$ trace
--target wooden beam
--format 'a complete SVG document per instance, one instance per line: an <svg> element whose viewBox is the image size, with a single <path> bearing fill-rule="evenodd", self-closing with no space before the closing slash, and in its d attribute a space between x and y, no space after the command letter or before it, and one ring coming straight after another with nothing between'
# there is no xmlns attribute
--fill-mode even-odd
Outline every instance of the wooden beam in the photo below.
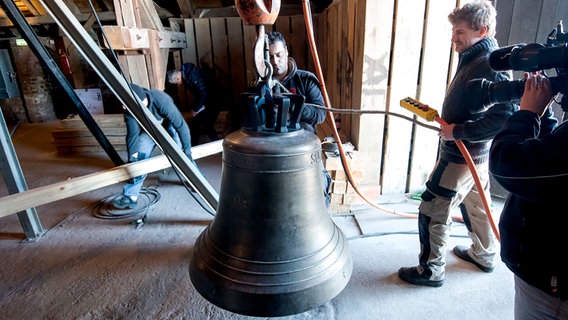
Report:
<svg viewBox="0 0 568 320"><path fill-rule="evenodd" d="M130 50L153 49L150 43L150 32L156 30L141 28L118 26L103 26L102 28L106 35L111 47L115 50ZM186 38L184 32L164 31L157 31L159 48L186 48L187 44ZM105 40L104 45L108 48L107 42Z"/></svg>
<svg viewBox="0 0 568 320"><path fill-rule="evenodd" d="M84 176L71 179L65 181L10 195L0 198L0 218L6 216L31 208L56 201L64 199L130 179L137 176L169 168L171 164L164 154L144 160L127 164ZM195 160L222 152L222 144L223 140L218 140L212 142L192 147L192 156Z"/></svg>

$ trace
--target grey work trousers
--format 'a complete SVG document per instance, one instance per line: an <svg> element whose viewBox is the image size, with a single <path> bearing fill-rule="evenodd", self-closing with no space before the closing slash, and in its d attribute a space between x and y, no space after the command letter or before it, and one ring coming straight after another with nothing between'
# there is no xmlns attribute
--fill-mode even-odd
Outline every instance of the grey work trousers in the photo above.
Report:
<svg viewBox="0 0 568 320"><path fill-rule="evenodd" d="M458 164L439 159L426 184L427 189L422 195L422 199L419 209L419 235L421 248L419 256L420 263L418 271L425 274L431 280L443 280L445 269L445 255L447 243L451 230L452 219L451 214L453 210L459 206L472 243L468 253L474 260L482 265L489 267L493 266L496 253L497 242L483 204L482 199L469 168L466 164ZM490 190L488 163L476 164L476 170L480 179L485 195L490 203Z"/></svg>
<svg viewBox="0 0 568 320"><path fill-rule="evenodd" d="M568 300L554 297L539 289L530 285L519 277L515 275L515 303L514 312L516 320L563 320L568 319Z"/></svg>

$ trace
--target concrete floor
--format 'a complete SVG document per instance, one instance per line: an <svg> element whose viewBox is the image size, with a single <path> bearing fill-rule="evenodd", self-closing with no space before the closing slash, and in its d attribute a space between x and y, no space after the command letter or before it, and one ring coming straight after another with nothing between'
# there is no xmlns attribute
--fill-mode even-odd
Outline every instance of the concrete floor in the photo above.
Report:
<svg viewBox="0 0 568 320"><path fill-rule="evenodd" d="M182 186L170 169L151 174L145 184L160 193L160 200L148 209L148 222L139 228L129 223L132 219L101 219L94 216L101 201L121 191L121 183L41 206L36 208L46 233L36 242L26 242L16 214L0 219L0 318L7 319L265 319L236 314L215 306L201 296L192 285L188 270L195 240L214 217L203 210ZM455 222L448 247L446 281L442 288L419 287L407 284L398 279L396 272L400 267L416 265L419 251L416 220L395 215L362 205L348 215L333 215L332 219L347 237L353 261L353 273L344 290L329 302L306 312L277 318L286 320L305 319L373 320L380 319L513 319L513 275L499 260L493 273L487 274L456 258L450 251L457 244L469 245L465 227ZM24 124L14 132L13 140L29 189L104 170L114 166L105 154L88 154L69 156L57 156L49 133L52 127L48 124ZM196 161L213 187L220 190L221 158L217 155ZM399 195L381 197L378 201L384 206L404 212L416 213L418 202ZM495 201L493 214L498 218L501 202ZM7 194L4 184L0 184L0 197Z"/></svg>

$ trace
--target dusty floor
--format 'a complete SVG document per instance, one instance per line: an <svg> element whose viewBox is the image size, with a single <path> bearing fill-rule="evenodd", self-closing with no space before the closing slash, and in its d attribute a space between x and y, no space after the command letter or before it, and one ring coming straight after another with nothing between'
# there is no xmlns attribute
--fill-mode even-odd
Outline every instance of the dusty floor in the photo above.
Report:
<svg viewBox="0 0 568 320"><path fill-rule="evenodd" d="M148 222L138 228L129 223L132 219L113 220L97 218L93 214L100 201L121 191L121 184L114 185L36 208L46 232L38 242L26 242L16 215L0 218L0 319L260 319L233 313L213 305L199 294L192 285L188 270L195 240L214 217L198 206L195 200L187 193L171 170L151 174L145 184L159 192L160 200L148 210ZM399 267L416 265L419 250L416 221L376 210L362 205L360 209L347 216L333 216L333 220L347 237L353 261L353 274L345 289L332 300L313 310L279 319L462 319L513 319L513 276L501 262L492 274L483 273L470 264L459 260L448 250L446 283L440 288L416 287L403 282L395 275ZM47 125L24 125L16 130L13 139L29 189L110 168L112 163L104 153L67 157L57 155L51 142ZM218 155L196 161L212 185L219 190L221 161ZM416 212L417 203L402 196L393 196L390 203L383 204L404 212ZM448 249L457 244L469 244L464 225L455 222ZM6 195L5 185L0 184L0 196ZM497 203L494 210L499 213L500 208Z"/></svg>

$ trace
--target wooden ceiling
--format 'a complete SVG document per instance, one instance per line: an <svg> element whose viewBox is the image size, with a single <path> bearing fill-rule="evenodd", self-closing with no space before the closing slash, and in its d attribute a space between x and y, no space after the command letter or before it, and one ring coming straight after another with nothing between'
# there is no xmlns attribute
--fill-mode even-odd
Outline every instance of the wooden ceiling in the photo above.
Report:
<svg viewBox="0 0 568 320"><path fill-rule="evenodd" d="M161 19L167 20L169 18L195 18L228 17L237 16L238 14L235 8L235 1L229 0L154 0L154 4ZM97 13L97 15L102 22L111 22L115 20L114 4L113 0L62 0L75 15L80 22L87 21L91 16L92 12L91 5ZM46 11L39 0L0 0L1 1L13 1L23 14L30 25L37 25L54 24L53 20ZM280 15L287 15L302 14L302 0L281 0L281 6ZM320 12L332 3L333 0L311 0L311 8L313 12ZM0 12L0 27L9 27L13 25L2 9ZM152 1L150 0L137 0L140 1Z"/></svg>

